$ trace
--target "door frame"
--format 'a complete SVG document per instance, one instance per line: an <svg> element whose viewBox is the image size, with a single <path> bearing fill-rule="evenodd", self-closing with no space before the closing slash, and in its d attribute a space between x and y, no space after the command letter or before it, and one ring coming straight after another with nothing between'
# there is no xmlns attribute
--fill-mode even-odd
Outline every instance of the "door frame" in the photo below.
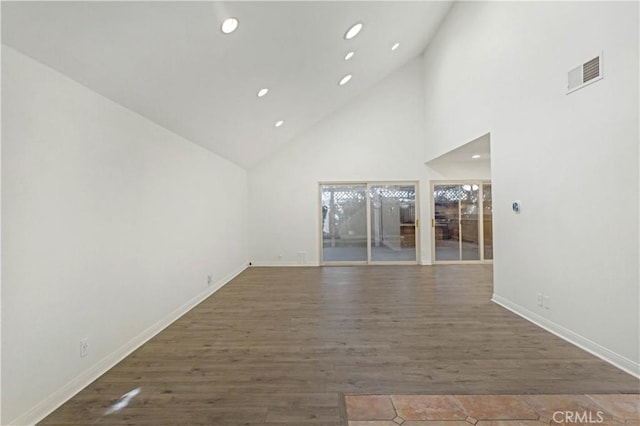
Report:
<svg viewBox="0 0 640 426"><path fill-rule="evenodd" d="M456 264L493 264L493 259L484 259L484 226L479 226L484 223L484 215L483 184L492 184L491 179L459 179L457 180L430 180L430 200L431 240L431 261L433 265ZM480 260L436 260L436 250L435 243L436 239L435 226L435 202L434 187L437 185L463 185L466 184L471 185L475 184L479 186L479 201L478 230L479 248ZM459 228L461 225L459 220Z"/></svg>
<svg viewBox="0 0 640 426"><path fill-rule="evenodd" d="M319 246L319 262L320 266L342 266L365 265L415 265L420 263L420 196L420 192L419 181L403 180L399 181L318 181L318 221L317 226ZM333 261L325 262L323 258L322 195L322 185L361 185L366 187L366 211L367 261ZM416 197L415 200L415 261L372 261L371 244L372 239L371 230L371 186L381 186L382 185L396 186L407 185L414 185Z"/></svg>

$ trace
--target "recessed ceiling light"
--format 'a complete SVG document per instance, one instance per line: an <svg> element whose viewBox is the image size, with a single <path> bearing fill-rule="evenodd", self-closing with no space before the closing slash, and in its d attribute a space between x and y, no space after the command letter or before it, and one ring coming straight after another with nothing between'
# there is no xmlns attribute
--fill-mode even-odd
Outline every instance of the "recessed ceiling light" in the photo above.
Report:
<svg viewBox="0 0 640 426"><path fill-rule="evenodd" d="M350 81L350 80L352 77L352 75L350 74L345 76L340 80L339 85L343 86L341 85L343 85Z"/></svg>
<svg viewBox="0 0 640 426"><path fill-rule="evenodd" d="M345 55L344 60L347 60L351 59L354 55L354 51L351 51L349 52Z"/></svg>
<svg viewBox="0 0 640 426"><path fill-rule="evenodd" d="M236 18L230 17L232 18L228 18L222 23L221 28L222 32L226 34L229 34L236 30L239 24L239 22Z"/></svg>
<svg viewBox="0 0 640 426"><path fill-rule="evenodd" d="M396 42L391 48L392 51L396 50L399 47L400 43L398 42Z"/></svg>
<svg viewBox="0 0 640 426"><path fill-rule="evenodd" d="M269 91L269 89L267 88L262 88L264 89L260 89L257 94L258 97L262 97L266 95Z"/></svg>
<svg viewBox="0 0 640 426"><path fill-rule="evenodd" d="M481 155L477 154L474 155L473 154L471 158L473 159L477 159L481 157Z"/></svg>
<svg viewBox="0 0 640 426"><path fill-rule="evenodd" d="M354 38L361 30L364 24L360 23L356 23L346 32L344 37L348 40Z"/></svg>
<svg viewBox="0 0 640 426"><path fill-rule="evenodd" d="M275 123L275 127L277 127L277 128L282 126L284 122L283 120L280 120Z"/></svg>

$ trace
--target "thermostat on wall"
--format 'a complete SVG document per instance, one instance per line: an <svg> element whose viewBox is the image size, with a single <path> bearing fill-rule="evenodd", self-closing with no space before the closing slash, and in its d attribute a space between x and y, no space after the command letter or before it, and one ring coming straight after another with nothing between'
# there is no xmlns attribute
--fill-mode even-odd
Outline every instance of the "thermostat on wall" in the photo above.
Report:
<svg viewBox="0 0 640 426"><path fill-rule="evenodd" d="M517 200L512 203L512 210L516 213L520 213L521 209L521 202Z"/></svg>

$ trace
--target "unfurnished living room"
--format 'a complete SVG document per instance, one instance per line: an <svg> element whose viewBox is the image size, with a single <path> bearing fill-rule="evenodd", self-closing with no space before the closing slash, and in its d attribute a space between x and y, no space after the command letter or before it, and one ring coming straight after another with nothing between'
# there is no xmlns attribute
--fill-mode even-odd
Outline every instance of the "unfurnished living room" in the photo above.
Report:
<svg viewBox="0 0 640 426"><path fill-rule="evenodd" d="M639 2L339 1L2 1L1 286L0 424L295 426L531 426L547 424L640 425L640 211Z"/></svg>

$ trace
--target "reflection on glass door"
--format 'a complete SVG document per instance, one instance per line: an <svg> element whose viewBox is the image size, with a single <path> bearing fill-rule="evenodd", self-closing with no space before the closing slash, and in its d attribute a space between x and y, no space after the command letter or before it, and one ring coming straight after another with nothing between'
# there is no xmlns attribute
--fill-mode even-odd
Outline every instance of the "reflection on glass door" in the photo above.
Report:
<svg viewBox="0 0 640 426"><path fill-rule="evenodd" d="M479 233L480 231L478 218L480 213L479 206L479 185L475 184L466 184L461 185L460 214L460 219L461 223L460 230L460 238L461 260L480 260L480 249Z"/></svg>
<svg viewBox="0 0 640 426"><path fill-rule="evenodd" d="M492 202L491 183L485 183L482 185L483 191L483 232L484 254L484 259L487 260L493 259L492 229Z"/></svg>
<svg viewBox="0 0 640 426"><path fill-rule="evenodd" d="M418 236L417 231L417 183L406 183L354 183L344 184L332 183L320 184L321 208L322 263L379 263L394 262L417 263Z"/></svg>
<svg viewBox="0 0 640 426"><path fill-rule="evenodd" d="M479 182L466 182L462 183L446 183L433 185L433 223L434 261L480 261L492 258L491 233L491 199L490 184ZM489 246L487 247L487 234L489 238ZM489 211L487 215L487 206Z"/></svg>
<svg viewBox="0 0 640 426"><path fill-rule="evenodd" d="M416 261L416 210L415 206L416 194L416 185L370 185L371 206L370 210L371 226L371 261L375 262L388 261L407 261L412 262Z"/></svg>
<svg viewBox="0 0 640 426"><path fill-rule="evenodd" d="M459 185L435 185L433 190L434 196L434 228L433 233L435 241L435 260L439 261L450 260L460 260L460 250L459 235L460 215L459 200L461 196L461 190Z"/></svg>
<svg viewBox="0 0 640 426"><path fill-rule="evenodd" d="M328 262L344 261L351 262L366 262L368 257L367 244L367 204L366 185L362 184L356 185L338 185L321 185L323 261Z"/></svg>

